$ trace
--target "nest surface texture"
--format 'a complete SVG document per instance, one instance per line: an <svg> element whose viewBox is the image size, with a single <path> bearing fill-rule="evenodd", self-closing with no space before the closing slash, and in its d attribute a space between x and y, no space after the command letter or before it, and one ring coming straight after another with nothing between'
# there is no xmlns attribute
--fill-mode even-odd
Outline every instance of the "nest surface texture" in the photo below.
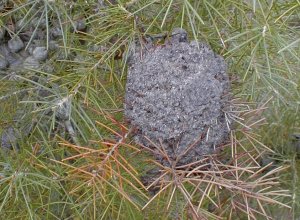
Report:
<svg viewBox="0 0 300 220"><path fill-rule="evenodd" d="M229 129L226 123L225 117L225 113L228 106L229 79L226 71L226 66L223 58L212 51L207 45L193 41L189 42L187 38L187 33L182 29L175 29L172 33L171 37L166 41L165 45L159 46L152 46L149 44L142 49L134 53L131 64L129 68L127 79L125 101L125 114L131 126L136 128L135 141L157 152L156 158L164 163L165 158L160 153L165 152L171 160L183 164L201 159L204 155L211 154L214 150L228 139Z"/></svg>

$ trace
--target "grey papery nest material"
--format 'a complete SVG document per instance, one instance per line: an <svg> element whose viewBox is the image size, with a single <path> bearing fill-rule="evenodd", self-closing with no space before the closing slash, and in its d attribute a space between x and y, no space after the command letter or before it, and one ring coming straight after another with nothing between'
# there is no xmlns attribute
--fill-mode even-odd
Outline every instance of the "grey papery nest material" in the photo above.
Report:
<svg viewBox="0 0 300 220"><path fill-rule="evenodd" d="M125 115L130 123L130 126L138 129L134 137L136 142L159 152L158 148L165 151L172 161L176 161L179 164L184 164L201 159L203 155L210 154L219 146L228 140L229 130L225 118L225 112L229 105L229 80L226 70L226 66L223 58L215 53L205 44L196 42L189 42L185 30L176 28L172 33L171 37L166 40L166 44L161 46L150 46L147 44L142 51L138 50L133 55L127 78L125 101ZM163 163L168 163L161 153L157 153L155 157Z"/></svg>

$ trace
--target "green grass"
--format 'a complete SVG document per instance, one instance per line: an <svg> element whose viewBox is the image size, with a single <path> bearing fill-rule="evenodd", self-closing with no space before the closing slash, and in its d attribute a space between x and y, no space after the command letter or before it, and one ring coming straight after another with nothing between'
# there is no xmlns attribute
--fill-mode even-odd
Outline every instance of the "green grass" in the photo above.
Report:
<svg viewBox="0 0 300 220"><path fill-rule="evenodd" d="M50 29L55 21L63 36L58 41L60 49L50 55L45 65L53 65L53 70L25 70L17 74L18 81L7 80L9 76L0 79L0 132L12 122L16 107L23 109L28 118L33 118L35 122L34 130L20 145L20 151L2 151L0 157L0 212L3 219L173 219L195 219L199 218L216 219L220 217L231 219L256 219L266 219L269 215L283 219L300 217L299 161L291 144L291 134L300 132L299 104L300 80L299 68L300 54L300 4L299 0L279 1L257 0L240 1L236 0L130 0L105 1L106 7L94 12L97 1L45 1L11 1L0 15L0 25L12 36L20 34L34 18L39 25L44 21L46 35L45 44L49 48ZM160 193L153 198L139 180L151 167L159 167L143 149L133 143L122 112L127 70L126 60L134 43L148 36L169 32L175 27L183 27L189 32L190 40L197 39L205 42L225 58L232 81L232 94L252 109L261 106L266 107L264 111L240 115L244 118L231 140L239 140L239 151L233 145L216 160L215 168L225 172L221 179L216 178L217 173L206 174L202 169L198 177L188 178L183 170L160 167L169 178L161 178L158 187ZM261 153L266 151L277 160L278 173L267 175L259 170L249 158L253 157L259 160ZM58 121L55 117L63 100L70 100L71 108L68 116L76 131L76 137L69 136L66 124ZM73 31L76 20L85 18L88 33ZM269 189L257 180L265 178L271 183L280 182L282 187ZM22 18L21 29L13 30L7 23L18 18ZM230 157L237 171L219 160ZM240 179L256 195L234 185L239 183ZM42 88L50 94L42 99L36 91ZM250 156L232 159L230 155L241 155L247 150ZM253 125L252 131L244 130L242 124ZM29 91L26 99L21 100L19 95L25 91ZM186 176L175 184L171 180ZM207 211L210 206L215 207L213 214ZM33 80L32 75L39 76L41 80ZM33 9L33 5L39 5L39 11ZM240 106L241 113L248 112ZM265 194L259 194L260 190L266 190ZM293 208L281 208L285 204ZM257 120L261 126L254 126ZM290 191L274 191L282 189Z"/></svg>

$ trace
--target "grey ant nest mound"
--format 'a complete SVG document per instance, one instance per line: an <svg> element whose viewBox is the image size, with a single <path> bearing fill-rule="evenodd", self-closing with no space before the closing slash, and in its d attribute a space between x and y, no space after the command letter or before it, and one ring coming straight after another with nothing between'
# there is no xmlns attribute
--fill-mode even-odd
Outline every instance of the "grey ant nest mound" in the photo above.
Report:
<svg viewBox="0 0 300 220"><path fill-rule="evenodd" d="M205 155L210 154L223 143L227 141L229 133L229 128L226 122L225 113L229 106L229 100L228 93L230 88L229 83L229 78L226 72L226 66L224 60L221 56L217 55L206 45L202 43L188 41L186 31L182 29L175 29L170 37L164 45L155 47L149 43L141 50L136 51L132 56L128 74L125 99L125 114L131 126L138 129L134 137L136 142L145 146L153 151L157 160L164 164L169 163L163 155L167 155L174 162L178 164L186 164L200 159Z"/></svg>

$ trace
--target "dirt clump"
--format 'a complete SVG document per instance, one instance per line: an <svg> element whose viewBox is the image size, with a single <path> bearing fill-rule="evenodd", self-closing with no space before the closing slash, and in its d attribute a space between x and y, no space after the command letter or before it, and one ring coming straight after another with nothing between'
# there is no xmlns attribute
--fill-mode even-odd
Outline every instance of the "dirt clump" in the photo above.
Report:
<svg viewBox="0 0 300 220"><path fill-rule="evenodd" d="M229 78L226 72L226 65L224 59L220 56L216 54L204 43L199 43L195 41L189 42L186 31L178 28L173 31L171 36L166 41L165 45L159 46L149 46L149 43L142 51L137 51L133 55L127 78L125 101L125 114L131 126L136 128L135 141L140 144L149 147L157 152L156 157L162 164L169 163L162 154L164 150L170 159L178 164L184 164L198 160L204 155L213 153L215 149L228 139L229 129L226 122L225 115L226 110L229 106Z"/></svg>

